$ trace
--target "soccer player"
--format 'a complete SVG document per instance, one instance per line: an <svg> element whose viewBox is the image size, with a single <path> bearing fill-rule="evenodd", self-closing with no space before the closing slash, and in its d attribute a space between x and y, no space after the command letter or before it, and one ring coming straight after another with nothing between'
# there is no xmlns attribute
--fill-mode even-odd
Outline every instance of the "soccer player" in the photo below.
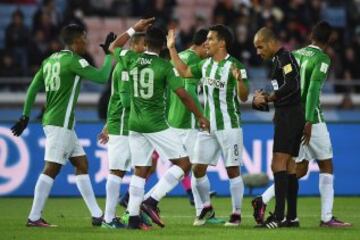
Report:
<svg viewBox="0 0 360 240"><path fill-rule="evenodd" d="M205 129L209 129L209 123L198 108L191 97L187 93L183 86L182 82L176 76L176 71L169 62L163 59L158 56L165 43L165 36L161 29L155 28L150 28L146 31L145 38L146 51L141 55L129 50L125 50L121 48L135 31L131 28L120 36L111 44L110 49L113 53L115 58L126 66L130 76L131 100L131 104L129 121L130 139L130 147L132 164L135 168L134 174L131 179L129 190L130 196L128 207L129 215L130 215L128 228L133 229L147 229L141 223L139 215L140 211L140 206L152 219L157 224L162 227L165 226L157 210L157 205L160 200L179 183L182 178L190 170L191 165L180 138L177 135L168 125L165 117L166 109L164 95L167 87L175 91L185 104L195 115L201 128ZM154 148L158 151L160 155L167 157L173 164L155 186L149 198L143 202L144 194L144 187L147 174L151 166L150 157ZM151 24L154 19L143 20L144 24Z"/></svg>
<svg viewBox="0 0 360 240"><path fill-rule="evenodd" d="M34 198L32 208L26 225L30 227L53 227L54 225L48 223L41 217L44 206L53 184L55 178L60 171L62 166L66 164L68 159L75 168L76 180L76 184L92 216L92 223L95 227L101 225L103 212L97 204L88 173L88 160L74 130L75 121L74 116L75 107L78 97L80 89L81 77L99 83L104 83L108 80L111 70L112 57L108 52L108 47L115 37L112 33L107 36L105 43L101 45L106 54L103 66L99 70L90 65L81 55L85 53L87 45L86 31L82 26L71 24L64 27L61 32L61 38L65 45L65 49L55 53L43 61L41 67L36 74L28 90L24 106L23 115L17 123L12 127L12 131L15 136L20 136L23 131L27 126L33 104L37 94L41 89L45 89L46 95L46 107L42 121L44 132L46 137L45 152L45 166L37 181L34 192Z"/></svg>
<svg viewBox="0 0 360 240"><path fill-rule="evenodd" d="M300 80L299 67L293 55L282 47L280 42L274 32L270 28L263 27L255 34L254 41L254 45L258 53L264 60L268 60L272 59L271 81L274 91L270 95L260 91L256 91L253 103L255 107L267 106L269 102L274 102L275 111L274 120L274 138L272 168L274 175L276 204L275 207L275 213L270 215L264 223L260 227L272 229L284 226L285 222L283 222L285 209L285 202L287 197L288 206L288 219L293 219L296 214L296 203L298 187L298 182L295 174L295 163L292 158L298 156L305 119L304 112L301 101Z"/></svg>
<svg viewBox="0 0 360 240"><path fill-rule="evenodd" d="M129 79L128 72L124 71L121 62L118 62L113 70L111 94L108 107L107 116L107 121L100 138L102 143L108 143L108 152L109 168L110 172L107 178L106 189L106 204L104 218L102 225L105 228L121 228L125 226L116 217L116 208L120 193L120 188L123 176L130 168L131 161L128 134L128 123L130 108L130 104ZM144 33L136 33L131 38L129 46L131 50L137 53L141 53L145 51L144 40Z"/></svg>
<svg viewBox="0 0 360 240"><path fill-rule="evenodd" d="M210 218L215 214L209 197L210 184L206 173L208 165L216 165L221 153L223 155L226 169L230 180L230 188L232 203L232 213L228 222L224 226L239 226L241 221L241 208L244 189L244 186L239 167L241 163L242 157L243 139L239 116L239 107L238 96L244 103L248 97L248 84L245 67L237 60L228 54L228 48L232 45L233 38L229 29L223 25L215 25L210 27L206 42L207 52L209 57L196 64L190 65L185 64L181 59L178 54L175 47L175 35L174 30L169 30L167 43L170 53L171 59L182 77L203 79L203 84L205 103L205 116L210 119L210 133L200 132L197 137L194 150L192 187L194 192L197 191L203 204L201 212L194 222L195 227L205 224L206 220Z"/></svg>
<svg viewBox="0 0 360 240"><path fill-rule="evenodd" d="M333 174L333 166L332 161L333 155L330 137L320 106L320 97L321 89L326 79L330 63L330 57L324 52L329 44L332 28L327 22L319 22L313 27L310 38L312 43L308 46L292 52L300 66L301 86L301 96L302 102L305 107L305 119L306 121L304 131L303 143L300 148L299 155L296 159L296 174L299 179L307 174L309 161L316 159L320 170L319 183L319 189L321 197L321 219L320 226L336 228L341 227L348 227L352 224L341 221L334 217L332 212L334 199ZM270 186L261 196L253 200L254 212L255 219L261 220L267 204L274 196L274 187Z"/></svg>
<svg viewBox="0 0 360 240"><path fill-rule="evenodd" d="M182 102L174 92L170 92L168 116L168 123L179 135L188 153L191 161L194 157L194 148L198 132L198 124L196 123L195 116L186 108ZM184 63L188 65L198 64L203 59L207 57L207 52L206 43L208 30L204 29L200 29L194 34L192 44L188 49L180 53L179 56ZM199 216L203 207L203 204L199 195L196 189L192 190L190 177L186 176L182 181L182 185L190 197L190 201L193 200L192 204L195 205L196 212L196 216ZM182 78L186 90L200 107L200 103L198 98L197 89L200 82L200 78ZM210 222L217 223L219 219L211 218Z"/></svg>

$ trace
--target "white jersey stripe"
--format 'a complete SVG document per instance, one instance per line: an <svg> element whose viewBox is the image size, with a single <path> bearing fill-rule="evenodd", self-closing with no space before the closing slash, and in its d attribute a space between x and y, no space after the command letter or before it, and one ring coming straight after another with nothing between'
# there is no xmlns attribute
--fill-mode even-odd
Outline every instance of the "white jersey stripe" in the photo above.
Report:
<svg viewBox="0 0 360 240"><path fill-rule="evenodd" d="M216 111L214 101L214 95L213 97L214 87L209 85L208 84L209 96L208 96L210 115L210 129L213 131L217 130L216 117ZM216 75L215 77L218 68L218 64L217 63L213 63L211 67L211 69L209 78L211 79L215 79Z"/></svg>
<svg viewBox="0 0 360 240"><path fill-rule="evenodd" d="M203 91L204 97L203 95L204 101L204 106L206 106L208 101L208 95L205 89L206 77L206 73L209 63L210 65L211 60L210 58L203 64L202 69L202 79L201 79L203 86Z"/></svg>
<svg viewBox="0 0 360 240"><path fill-rule="evenodd" d="M232 128L231 121L228 111L227 102L227 98L226 100L227 95L227 91L229 76L230 68L233 62L227 61L224 66L222 72L220 73L221 77L221 82L224 82L225 84L224 89L220 89L219 94L220 108L222 113L224 125L224 129L230 129Z"/></svg>
<svg viewBox="0 0 360 240"><path fill-rule="evenodd" d="M80 77L81 76L76 75L72 90L69 101L67 107L64 122L64 128L68 128L69 123L72 110L72 108L74 104L74 99L78 83L79 83Z"/></svg>
<svg viewBox="0 0 360 240"><path fill-rule="evenodd" d="M123 135L124 125L125 111L125 107L123 107L121 115L120 124L120 135Z"/></svg>

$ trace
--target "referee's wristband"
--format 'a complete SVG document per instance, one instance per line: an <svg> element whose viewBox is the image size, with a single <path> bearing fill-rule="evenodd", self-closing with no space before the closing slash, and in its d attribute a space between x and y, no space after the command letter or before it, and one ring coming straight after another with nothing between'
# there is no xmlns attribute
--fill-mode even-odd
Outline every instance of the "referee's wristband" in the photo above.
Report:
<svg viewBox="0 0 360 240"><path fill-rule="evenodd" d="M135 33L136 32L132 27L130 28L125 32L130 36L131 38Z"/></svg>

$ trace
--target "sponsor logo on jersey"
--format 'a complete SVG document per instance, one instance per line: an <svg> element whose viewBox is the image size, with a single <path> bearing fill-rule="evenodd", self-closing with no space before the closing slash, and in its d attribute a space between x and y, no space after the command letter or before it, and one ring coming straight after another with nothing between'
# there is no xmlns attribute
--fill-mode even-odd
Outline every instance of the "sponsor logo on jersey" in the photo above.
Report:
<svg viewBox="0 0 360 240"><path fill-rule="evenodd" d="M219 80L210 78L206 78L206 83L208 86L212 86L213 87L218 88L220 89L225 87L225 82L223 82Z"/></svg>
<svg viewBox="0 0 360 240"><path fill-rule="evenodd" d="M288 64L283 67L283 72L284 70L285 75L291 72L292 72L293 69L292 68L291 64Z"/></svg>
<svg viewBox="0 0 360 240"><path fill-rule="evenodd" d="M152 63L152 59L144 58L139 58L138 60L138 64L143 65L150 65Z"/></svg>
<svg viewBox="0 0 360 240"><path fill-rule="evenodd" d="M0 127L0 186L0 195L4 195L10 193L14 191L22 184L26 177L29 169L30 161L29 152L26 144L22 137L15 137L8 128Z"/></svg>

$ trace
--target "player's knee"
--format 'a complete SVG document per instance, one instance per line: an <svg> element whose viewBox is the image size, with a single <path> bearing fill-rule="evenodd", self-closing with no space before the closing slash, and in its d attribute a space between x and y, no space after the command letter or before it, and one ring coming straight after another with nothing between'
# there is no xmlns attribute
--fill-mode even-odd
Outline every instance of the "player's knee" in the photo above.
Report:
<svg viewBox="0 0 360 240"><path fill-rule="evenodd" d="M324 173L333 174L333 166L332 161L333 160L330 159L326 160L318 161L318 165L320 170L320 173Z"/></svg>
<svg viewBox="0 0 360 240"><path fill-rule="evenodd" d="M125 175L125 171L119 170L110 170L110 174L117 176L121 178Z"/></svg>
<svg viewBox="0 0 360 240"><path fill-rule="evenodd" d="M55 163L50 162L46 162L46 163L43 170L43 174L44 174L54 179L55 179L56 175L57 176L61 169L62 165Z"/></svg>
<svg viewBox="0 0 360 240"><path fill-rule="evenodd" d="M204 176L205 176L207 168L207 165L200 164L197 164L193 165L192 169L193 175L194 173L195 178L200 178Z"/></svg>
<svg viewBox="0 0 360 240"><path fill-rule="evenodd" d="M304 160L303 161L296 164L296 174L298 179L302 178L303 177L307 174L308 170L308 161Z"/></svg>
<svg viewBox="0 0 360 240"><path fill-rule="evenodd" d="M87 174L88 172L88 165L87 161L83 161L79 162L79 163L75 165L76 171L76 175Z"/></svg>
<svg viewBox="0 0 360 240"><path fill-rule="evenodd" d="M228 167L226 168L228 176L230 179L240 176L240 170L238 166L234 166L236 167Z"/></svg>

